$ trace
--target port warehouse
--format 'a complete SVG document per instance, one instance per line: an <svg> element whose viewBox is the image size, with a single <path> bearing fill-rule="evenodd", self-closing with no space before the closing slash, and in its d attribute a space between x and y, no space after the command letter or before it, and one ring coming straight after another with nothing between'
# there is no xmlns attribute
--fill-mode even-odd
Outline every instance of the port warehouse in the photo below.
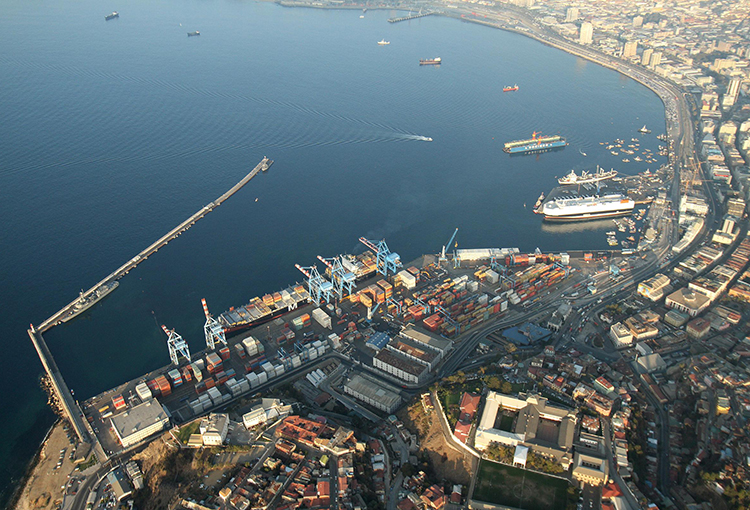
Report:
<svg viewBox="0 0 750 510"><path fill-rule="evenodd" d="M361 379L344 385L344 392L381 412L394 407L399 386L408 387L425 382L453 346L453 341L461 334L506 311L509 307L533 300L542 289L560 283L567 275L566 266L572 257L587 260L611 256L613 252L570 252L562 254L523 254L517 249L457 250L461 266L450 275L429 256L420 258L394 274L373 276L360 282L351 294L334 305L305 304L281 317L229 337L226 345L218 344L215 351L206 351L193 356L190 363L183 359L179 366L169 365L90 399L84 403L84 412L106 450L118 451L135 443L116 425L121 414L128 413L134 421L150 401L159 404L173 424L179 424L220 408L239 396L253 395L301 376L338 354L339 349L355 343L370 354L370 362L361 367L361 376L367 376L373 391L364 391ZM394 337L379 333L381 340L374 348L363 346L371 331L366 315L373 306L379 315L389 315L405 325ZM514 278L514 290L506 277L500 282L501 269L491 270L490 263L504 265L506 274Z"/></svg>

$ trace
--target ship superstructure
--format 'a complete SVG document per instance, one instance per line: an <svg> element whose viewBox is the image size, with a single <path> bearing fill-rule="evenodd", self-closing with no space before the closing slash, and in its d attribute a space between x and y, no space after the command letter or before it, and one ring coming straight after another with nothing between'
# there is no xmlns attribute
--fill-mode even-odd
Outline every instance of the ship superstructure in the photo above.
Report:
<svg viewBox="0 0 750 510"><path fill-rule="evenodd" d="M540 133L535 131L532 135L531 139L520 140L508 142L504 144L504 152L511 154L518 154L532 152L537 152L566 147L567 143L566 139L560 135L544 136Z"/></svg>
<svg viewBox="0 0 750 510"><path fill-rule="evenodd" d="M612 169L610 171L606 171L598 166L595 173L591 174L585 171L582 171L581 175L577 175L573 169L568 175L558 179L558 183L561 185L577 185L598 182L604 180L610 179L618 175L618 172Z"/></svg>

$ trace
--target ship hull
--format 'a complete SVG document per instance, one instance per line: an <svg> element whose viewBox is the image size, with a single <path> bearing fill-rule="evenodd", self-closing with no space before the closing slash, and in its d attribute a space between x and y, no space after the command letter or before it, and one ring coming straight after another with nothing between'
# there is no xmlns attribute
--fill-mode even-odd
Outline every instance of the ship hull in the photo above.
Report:
<svg viewBox="0 0 750 510"><path fill-rule="evenodd" d="M292 309L286 308L283 309L279 309L266 316L251 322L239 324L235 324L224 326L224 332L228 335L240 332L261 325L268 323L292 311Z"/></svg>
<svg viewBox="0 0 750 510"><path fill-rule="evenodd" d="M115 281L111 286L105 288L104 292L95 299L88 303L83 307L72 312L68 315L60 320L60 322L67 322L75 318L88 310L101 301L106 297L119 286L119 282Z"/></svg>
<svg viewBox="0 0 750 510"><path fill-rule="evenodd" d="M544 221L556 223L571 222L584 221L626 216L632 213L632 209L628 209L626 210L605 212L601 212L577 214L557 216L544 215Z"/></svg>
<svg viewBox="0 0 750 510"><path fill-rule="evenodd" d="M515 147L508 149L504 149L504 153L505 152L511 155L520 155L534 153L545 152L555 150L560 150L567 146L567 142L556 142L552 143L539 144L534 146Z"/></svg>

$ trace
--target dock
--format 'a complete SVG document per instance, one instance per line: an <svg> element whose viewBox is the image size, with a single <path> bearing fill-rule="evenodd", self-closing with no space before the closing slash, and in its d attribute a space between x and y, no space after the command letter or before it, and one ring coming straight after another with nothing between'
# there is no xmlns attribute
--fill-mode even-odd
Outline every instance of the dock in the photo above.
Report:
<svg viewBox="0 0 750 510"><path fill-rule="evenodd" d="M396 23L424 17L432 15L438 12L434 12L420 13L422 12L415 14L402 17L390 18L387 21L390 23Z"/></svg>
<svg viewBox="0 0 750 510"><path fill-rule="evenodd" d="M205 206L185 220L106 277L83 293L83 297L89 296L102 286L120 278L178 236L186 231L200 219L220 205L238 191L260 172L265 171L274 163L265 156L258 165L240 181L218 198ZM41 334L58 324L73 308L80 298L77 298L58 311L35 328Z"/></svg>
<svg viewBox="0 0 750 510"><path fill-rule="evenodd" d="M68 314L78 300L77 298L36 327L31 323L28 333L37 352L63 410L81 442L91 444L92 440L101 460L105 459L106 455L84 420L82 411L67 386L42 335L60 322L61 318ZM172 240L190 228L197 221L220 205L238 191L260 172L268 170L274 162L265 157L245 177L214 201L205 206L135 256L83 294L87 297L101 286L112 281L117 280Z"/></svg>

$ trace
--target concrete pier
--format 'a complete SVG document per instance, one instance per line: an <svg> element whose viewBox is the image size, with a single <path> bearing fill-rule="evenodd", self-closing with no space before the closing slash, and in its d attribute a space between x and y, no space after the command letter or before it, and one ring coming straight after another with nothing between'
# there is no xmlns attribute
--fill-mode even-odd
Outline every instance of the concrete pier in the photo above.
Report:
<svg viewBox="0 0 750 510"><path fill-rule="evenodd" d="M412 15L401 17L391 18L387 20L390 23L394 23L411 20L436 14L435 12L428 12L426 13L420 13Z"/></svg>
<svg viewBox="0 0 750 510"><path fill-rule="evenodd" d="M84 293L84 297L91 295L100 287L121 277L169 242L187 230L197 221L213 210L238 191L260 172L268 170L273 161L264 157L258 165L240 181L214 201L205 206L135 256ZM43 333L58 324L65 316L69 314L80 298L77 298L47 319L36 327L39 333Z"/></svg>

